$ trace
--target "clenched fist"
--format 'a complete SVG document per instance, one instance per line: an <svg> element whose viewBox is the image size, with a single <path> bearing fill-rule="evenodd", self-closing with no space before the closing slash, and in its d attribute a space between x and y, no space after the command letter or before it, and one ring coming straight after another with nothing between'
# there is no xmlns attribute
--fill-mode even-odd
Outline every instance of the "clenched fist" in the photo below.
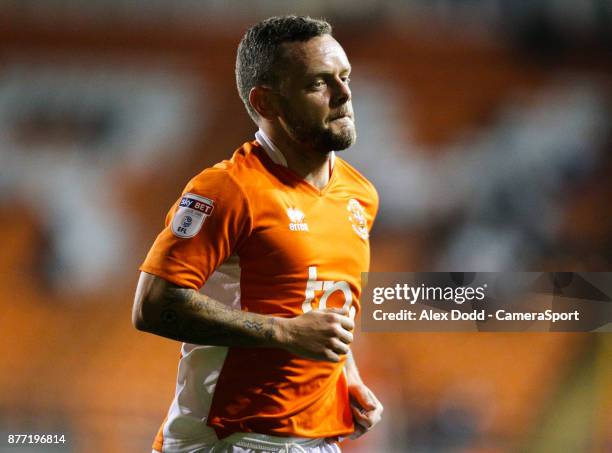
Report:
<svg viewBox="0 0 612 453"><path fill-rule="evenodd" d="M327 309L323 310L314 310L294 318L286 319L276 319L280 323L279 342L281 347L297 355L312 359L333 362L340 362L340 356L348 353L350 344L353 340L354 323L346 309Z"/></svg>

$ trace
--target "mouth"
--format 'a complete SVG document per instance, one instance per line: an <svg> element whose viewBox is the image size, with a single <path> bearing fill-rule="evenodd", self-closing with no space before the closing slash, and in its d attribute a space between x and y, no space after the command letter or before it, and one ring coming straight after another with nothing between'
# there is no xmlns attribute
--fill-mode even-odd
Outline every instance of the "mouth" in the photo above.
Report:
<svg viewBox="0 0 612 453"><path fill-rule="evenodd" d="M352 121L352 116L348 114L344 114L346 115L342 115L336 116L330 119L330 122L339 120L343 120L347 119Z"/></svg>

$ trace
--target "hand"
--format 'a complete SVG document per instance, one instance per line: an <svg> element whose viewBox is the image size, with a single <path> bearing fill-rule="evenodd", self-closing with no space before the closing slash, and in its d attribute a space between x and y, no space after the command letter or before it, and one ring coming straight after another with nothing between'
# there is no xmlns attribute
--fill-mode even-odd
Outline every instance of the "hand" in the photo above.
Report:
<svg viewBox="0 0 612 453"><path fill-rule="evenodd" d="M383 406L370 389L361 382L349 386L349 392L354 423L355 423L355 430L349 439L356 439L364 434L375 426L382 419Z"/></svg>
<svg viewBox="0 0 612 453"><path fill-rule="evenodd" d="M280 346L295 354L312 359L333 362L339 362L342 356L349 352L349 346L353 339L354 322L349 316L348 310L332 309L314 310L291 319L282 319L281 324Z"/></svg>

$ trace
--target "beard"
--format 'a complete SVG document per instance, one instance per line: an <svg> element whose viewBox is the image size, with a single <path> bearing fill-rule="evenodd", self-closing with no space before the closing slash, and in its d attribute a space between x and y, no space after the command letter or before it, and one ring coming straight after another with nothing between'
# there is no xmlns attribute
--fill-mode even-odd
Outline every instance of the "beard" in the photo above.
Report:
<svg viewBox="0 0 612 453"><path fill-rule="evenodd" d="M356 141L356 130L352 119L348 120L341 120L341 124L331 124L331 121L327 123L327 127L323 124L316 122L310 122L296 114L287 102L284 107L285 124L289 133L296 141L309 147L318 152L325 153L347 149Z"/></svg>

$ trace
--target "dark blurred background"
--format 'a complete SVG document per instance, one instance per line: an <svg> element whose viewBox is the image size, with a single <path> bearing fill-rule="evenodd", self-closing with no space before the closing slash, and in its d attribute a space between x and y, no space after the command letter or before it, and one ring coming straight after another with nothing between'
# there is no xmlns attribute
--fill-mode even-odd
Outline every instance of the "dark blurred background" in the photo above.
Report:
<svg viewBox="0 0 612 453"><path fill-rule="evenodd" d="M612 2L608 0L315 0L307 1L133 0L7 0L0 2L0 289L0 431L4 453L6 433L64 433L68 443L59 447L34 447L35 452L147 452L173 396L179 343L137 332L131 325L130 311L139 265L187 179L209 165L227 157L256 132L236 92L234 76L235 49L247 27L270 15L294 13L329 18L353 65L352 85L359 143L341 154L378 185L382 207L372 238L372 271L609 271L612 254ZM342 444L346 452L612 452L612 335L603 333L577 334L548 333L372 334L361 334L354 351L364 377L386 406L384 422L361 440Z"/></svg>

